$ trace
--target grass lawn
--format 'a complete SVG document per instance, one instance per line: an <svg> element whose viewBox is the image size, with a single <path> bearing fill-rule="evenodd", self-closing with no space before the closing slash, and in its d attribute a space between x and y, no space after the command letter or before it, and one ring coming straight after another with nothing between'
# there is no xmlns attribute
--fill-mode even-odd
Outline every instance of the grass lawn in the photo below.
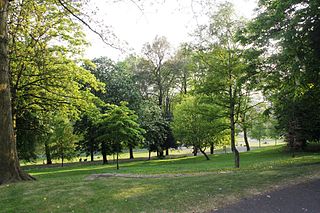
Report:
<svg viewBox="0 0 320 213"><path fill-rule="evenodd" d="M211 160L207 161L203 156L172 159L145 161L136 161L121 163L119 172L115 170L115 165L77 165L60 168L34 168L28 171L39 180L32 182L27 182L0 186L0 212L100 212L206 212L235 201L245 196L250 196L274 188L314 178L320 175L320 153L298 153L295 158L284 152L281 146L264 148L246 153L241 153L241 169L233 169L233 154L210 155ZM98 173L160 174L187 174L180 177L140 178L111 177L93 180L84 180L91 174Z"/></svg>

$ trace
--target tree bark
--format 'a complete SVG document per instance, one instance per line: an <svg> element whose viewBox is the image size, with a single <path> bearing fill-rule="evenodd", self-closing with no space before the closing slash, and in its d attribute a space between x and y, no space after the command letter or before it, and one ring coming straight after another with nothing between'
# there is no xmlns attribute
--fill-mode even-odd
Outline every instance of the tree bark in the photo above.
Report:
<svg viewBox="0 0 320 213"><path fill-rule="evenodd" d="M193 148L193 152L194 156L197 156L198 150L198 149L195 145Z"/></svg>
<svg viewBox="0 0 320 213"><path fill-rule="evenodd" d="M234 154L235 166L235 168L239 168L240 166L240 157L239 152L236 147L235 144L235 130L234 115L233 115L231 116L230 117L231 125L230 129L231 127L231 147Z"/></svg>
<svg viewBox="0 0 320 213"><path fill-rule="evenodd" d="M64 165L64 154L62 152L61 159L61 167L65 166Z"/></svg>
<svg viewBox="0 0 320 213"><path fill-rule="evenodd" d="M26 180L34 180L34 178L21 170L17 154L16 143L16 139L13 127L12 110L10 89L9 76L8 48L8 35L7 30L8 10L9 0L0 0L0 132L1 130L0 137L0 184L4 184L12 182L16 182Z"/></svg>
<svg viewBox="0 0 320 213"><path fill-rule="evenodd" d="M148 160L151 160L151 150L149 150L149 153Z"/></svg>
<svg viewBox="0 0 320 213"><path fill-rule="evenodd" d="M166 156L170 155L169 154L169 148L166 148Z"/></svg>
<svg viewBox="0 0 320 213"><path fill-rule="evenodd" d="M230 121L231 139L231 147L232 151L234 154L235 168L239 168L240 166L240 156L238 151L235 145L235 104L232 87L230 85L229 89L230 107L230 113L229 117Z"/></svg>
<svg viewBox="0 0 320 213"><path fill-rule="evenodd" d="M117 166L117 170L119 170L119 152L117 150L117 156L116 160Z"/></svg>
<svg viewBox="0 0 320 213"><path fill-rule="evenodd" d="M94 160L94 142L92 138L90 141L90 154L91 162L95 161Z"/></svg>
<svg viewBox="0 0 320 213"><path fill-rule="evenodd" d="M130 159L134 159L133 153L133 149L132 145L129 145L129 151Z"/></svg>
<svg viewBox="0 0 320 213"><path fill-rule="evenodd" d="M211 160L210 159L206 153L205 152L205 151L200 148L199 147L200 152L204 155L207 160Z"/></svg>
<svg viewBox="0 0 320 213"><path fill-rule="evenodd" d="M211 143L210 146L210 154L214 154L214 143Z"/></svg>
<svg viewBox="0 0 320 213"><path fill-rule="evenodd" d="M250 146L247 135L247 128L245 127L243 128L244 136L244 143L245 141L247 151L250 151Z"/></svg>
<svg viewBox="0 0 320 213"><path fill-rule="evenodd" d="M107 158L107 150L106 143L104 142L102 142L101 147L101 151L103 158L103 164L107 164L108 163Z"/></svg>
<svg viewBox="0 0 320 213"><path fill-rule="evenodd" d="M50 148L47 142L45 142L45 151L47 162L46 164L49 165L53 164L52 163L51 153Z"/></svg>
<svg viewBox="0 0 320 213"><path fill-rule="evenodd" d="M259 148L261 148L261 139L259 139Z"/></svg>
<svg viewBox="0 0 320 213"><path fill-rule="evenodd" d="M158 158L162 158L160 159L164 158L164 152L162 148L161 149L160 147L159 154Z"/></svg>

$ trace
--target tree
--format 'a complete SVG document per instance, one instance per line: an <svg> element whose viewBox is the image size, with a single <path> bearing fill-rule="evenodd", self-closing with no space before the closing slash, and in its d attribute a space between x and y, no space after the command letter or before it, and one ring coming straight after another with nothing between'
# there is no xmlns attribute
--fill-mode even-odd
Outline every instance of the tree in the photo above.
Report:
<svg viewBox="0 0 320 213"><path fill-rule="evenodd" d="M277 116L280 131L284 133L288 145L293 149L302 149L308 140L320 140L319 129L319 113L320 105L318 101L320 92L319 85L320 54L319 37L320 33L319 8L319 1L284 1L276 0L274 1L259 1L259 6L258 15L248 26L243 33L243 41L253 44L256 48L261 50L261 58L264 59L264 65L260 68L263 81L265 82L264 87L264 93L272 103L276 118Z"/></svg>
<svg viewBox="0 0 320 213"><path fill-rule="evenodd" d="M108 93L104 93L98 92L96 93L100 98L102 100L106 103L112 104L119 105L124 101L128 103L129 108L136 111L139 108L142 101L142 96L139 91L138 87L134 81L134 77L132 73L127 69L127 65L126 61L115 64L114 62L107 58L103 57L92 60L95 65L95 69L91 69L91 72L95 75L97 79L106 84L105 89ZM128 144L129 149L130 159L134 159L133 152L133 148L138 145L133 141Z"/></svg>
<svg viewBox="0 0 320 213"><path fill-rule="evenodd" d="M35 178L22 171L20 167L16 149L16 140L13 128L12 112L11 103L11 97L9 75L8 48L8 35L7 28L8 12L9 0L1 0L0 3L0 66L0 127L1 131L0 138L0 184L24 180L31 180Z"/></svg>
<svg viewBox="0 0 320 213"><path fill-rule="evenodd" d="M146 57L153 65L152 70L150 70L150 74L152 77L155 92L158 99L158 104L160 108L163 108L164 100L165 95L168 88L166 85L167 84L173 80L172 74L169 70L164 68L164 64L166 60L168 60L170 52L170 45L166 38L164 37L156 37L153 42L153 43L150 44L148 43L144 45L143 51Z"/></svg>
<svg viewBox="0 0 320 213"><path fill-rule="evenodd" d="M90 160L94 162L94 155L99 149L99 143L94 139L96 139L97 131L97 126L96 124L99 120L101 116L100 111L100 110L96 108L92 108L94 109L90 109L83 113L80 119L76 121L75 126L74 124L75 133L80 134L83 136L78 142L76 145L76 148L78 151L86 153L87 156L90 155Z"/></svg>
<svg viewBox="0 0 320 213"><path fill-rule="evenodd" d="M197 59L198 57L199 69L202 73L204 69L203 79L200 83L196 84L197 92L205 94L212 97L213 102L212 103L219 106L224 110L223 114L229 120L229 124L231 144L231 148L234 154L235 165L236 169L240 167L240 155L236 147L235 142L236 124L239 123L242 106L245 95L248 91L251 80L256 73L256 71L247 60L246 55L251 52L251 50L240 45L240 43L236 41L237 32L244 26L244 22L242 19L235 16L233 5L229 3L221 4L218 11L212 15L210 24L207 26L203 26L200 30L200 34L202 34L202 43L199 49Z"/></svg>
<svg viewBox="0 0 320 213"><path fill-rule="evenodd" d="M78 10L82 5L80 2L72 2L66 3L62 1L55 2L47 1L13 1L9 7L9 0L0 0L1 17L0 26L0 52L1 56L0 81L1 89L0 100L1 104L0 108L1 128L4 132L0 137L0 151L1 155L0 171L1 175L0 180L0 184L18 181L35 179L21 171L17 155L15 133L14 131L17 112L16 107L18 106L23 109L31 106L37 109L50 105L54 110L56 106L61 106L66 103L68 104L72 101L86 103L88 99L83 100L80 94L90 98L90 91L82 89L81 79L87 82L95 79L90 75L84 76L79 74L79 68L76 62L67 58L69 47L73 55L72 50L76 50L71 46L76 46L80 44L78 38L82 36L77 29L73 32L78 35L70 35L75 26L74 22L70 22L71 19L68 13L77 18ZM20 81L20 74L9 73L9 71L22 71L28 74L30 78L24 78L30 81L23 85L24 91L29 91L32 93L22 94L18 94L17 86ZM56 75L55 80L59 77L69 82L61 87L60 83L65 81L51 81L46 75L41 75L36 71L44 71L44 73L58 71L70 71L70 69L75 72L65 72L66 75ZM71 45L65 47L61 46L60 47L53 45L57 43L49 39L56 37L56 41L60 39L69 39ZM19 101L11 103L11 100L17 100L17 97L23 97L24 95L28 97L29 101ZM26 54L35 61L24 61L23 59ZM46 86L53 84L54 89L42 86L42 82L47 82ZM11 54L21 48L22 59L19 54ZM62 31L67 25L69 28L69 34ZM8 36L8 21L10 21L10 39ZM9 70L8 56L10 56L10 68ZM8 45L11 45L10 52L8 52ZM76 89L69 93L69 88ZM57 31L50 30L56 26ZM24 62L29 65L24 68ZM69 24L65 24L68 18ZM76 106L73 110L79 110ZM56 21L54 23L48 20ZM35 42L39 39L39 43ZM46 63L50 63L48 67ZM63 86L71 86L66 88ZM62 30L60 35L59 30ZM48 35L49 40L46 40ZM52 104L59 102L59 104Z"/></svg>
<svg viewBox="0 0 320 213"><path fill-rule="evenodd" d="M201 97L196 97L190 96L184 98L181 103L180 103L175 106L174 113L173 129L176 137L180 142L187 146L194 146L194 155L197 151L199 149L202 154L209 160L209 158L205 152L205 150L210 144L218 133L221 132L221 128L226 128L224 127L223 119L217 118L215 116L217 113L217 107L201 102Z"/></svg>
<svg viewBox="0 0 320 213"><path fill-rule="evenodd" d="M214 96L214 103L226 109L225 115L229 120L231 139L231 148L234 154L235 160L235 167L240 167L240 160L239 153L235 145L235 125L238 121L239 113L240 110L239 105L243 96L243 92L242 88L245 83L247 78L246 67L241 56L242 50L238 48L238 45L235 41L235 35L238 29L240 28L239 21L234 18L234 12L231 3L227 3L222 5L217 13L212 16L212 21L205 32L213 37L214 43L208 43L207 50L201 51L199 53L199 58L204 67L207 71L207 75L205 77L205 81L202 85L198 85L201 92L210 95L210 94Z"/></svg>
<svg viewBox="0 0 320 213"><path fill-rule="evenodd" d="M156 151L159 158L163 158L163 151L167 148L171 148L176 146L176 144L169 143L167 142L172 142L172 139L168 138L168 131L170 131L169 124L164 118L161 110L159 106L153 102L149 101L145 101L141 106L141 107L138 111L139 118L139 122L141 126L145 131L144 136L145 140L142 143L142 147L148 149L149 153L149 161L151 157L151 152Z"/></svg>
<svg viewBox="0 0 320 213"><path fill-rule="evenodd" d="M131 110L127 107L127 103L122 102L120 106L110 105L111 109L106 112L102 117L102 119L99 123L98 135L97 139L103 143L105 142L108 143L108 142L114 145L117 156L117 169L119 169L119 165L118 158L120 150L123 145L128 145L130 142L141 141L145 138L143 138L144 130L140 126L138 122L138 116Z"/></svg>
<svg viewBox="0 0 320 213"><path fill-rule="evenodd" d="M52 157L54 159L61 159L61 164L62 168L64 165L64 161L65 159L70 160L76 155L75 148L75 144L80 138L79 136L74 134L73 129L73 127L69 120L58 115L54 117L53 118L53 122L52 131L48 138Z"/></svg>
<svg viewBox="0 0 320 213"><path fill-rule="evenodd" d="M142 57L134 56L135 55L131 55L123 61L124 62L126 71L132 74L133 80L138 88L139 91L144 100L147 100L153 97L153 92L151 86L153 83L153 78L150 74L150 73L153 68L153 64L148 60Z"/></svg>
<svg viewBox="0 0 320 213"><path fill-rule="evenodd" d="M266 118L263 114L259 114L259 115L255 117L255 120L253 120L251 129L249 130L249 134L251 138L257 139L259 142L259 147L261 147L261 140L266 138L267 136L267 128L266 123L267 119Z"/></svg>

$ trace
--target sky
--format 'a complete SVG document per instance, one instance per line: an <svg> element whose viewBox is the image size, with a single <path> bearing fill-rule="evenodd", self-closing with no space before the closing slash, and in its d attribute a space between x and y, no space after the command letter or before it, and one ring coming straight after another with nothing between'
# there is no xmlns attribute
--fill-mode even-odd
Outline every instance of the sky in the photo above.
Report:
<svg viewBox="0 0 320 213"><path fill-rule="evenodd" d="M86 29L87 39L92 45L85 50L85 57L90 59L102 56L106 56L114 60L120 60L125 58L128 54L133 53L140 54L143 44L150 42L157 36L165 36L174 49L178 47L182 42L187 42L192 40L191 33L195 30L197 25L203 23L207 20L207 12L213 11L218 7L206 5L203 7L196 3L200 0L169 0L147 1L142 5L135 5L133 0L118 0L113 3L109 1L91 0L94 5L92 9L96 14L95 16L103 26L110 26L109 30L113 32L121 42L121 46L124 50L122 51L112 48L102 42L98 36ZM249 19L254 16L254 10L257 4L255 0L229 0L235 5L236 13Z"/></svg>

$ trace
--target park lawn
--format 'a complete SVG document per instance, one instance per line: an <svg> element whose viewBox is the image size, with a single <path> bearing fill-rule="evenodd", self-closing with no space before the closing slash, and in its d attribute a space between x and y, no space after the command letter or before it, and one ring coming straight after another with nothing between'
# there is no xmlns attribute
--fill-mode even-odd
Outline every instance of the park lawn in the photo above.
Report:
<svg viewBox="0 0 320 213"><path fill-rule="evenodd" d="M282 146L264 148L241 154L241 169L233 169L233 158L232 154L211 155L211 160L207 161L203 156L171 159L144 161L136 161L121 163L120 170L116 172L114 164L104 165L81 165L77 164L61 168L34 168L28 171L39 180L32 182L27 182L0 186L0 212L123 212L206 212L236 201L244 197L252 196L261 192L286 185L304 181L319 176L320 166L320 153L297 153L294 159L290 154L285 152ZM174 177L148 178L135 178L113 177L91 180L85 180L89 175L100 173L161 174L184 174L184 176Z"/></svg>

